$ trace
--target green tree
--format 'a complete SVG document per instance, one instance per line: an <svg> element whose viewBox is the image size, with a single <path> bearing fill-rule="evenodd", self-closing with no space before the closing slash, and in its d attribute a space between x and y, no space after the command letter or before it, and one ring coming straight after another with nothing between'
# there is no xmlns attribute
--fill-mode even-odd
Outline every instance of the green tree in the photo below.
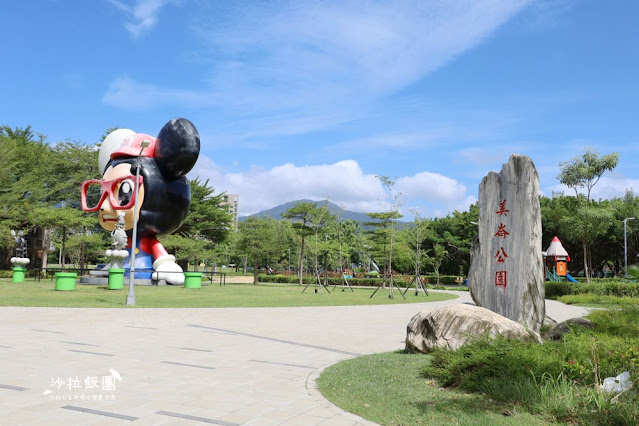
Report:
<svg viewBox="0 0 639 426"><path fill-rule="evenodd" d="M13 242L9 235L9 229L18 229L28 226L27 214L33 206L38 204L41 195L44 190L43 169L47 164L46 157L48 150L42 136L39 141L34 139L35 135L30 126L24 129L17 128L13 129L6 126L0 126L0 161L2 165L0 169L0 237L3 242L3 246L9 255Z"/></svg>
<svg viewBox="0 0 639 426"><path fill-rule="evenodd" d="M395 181L386 176L377 175L384 189L386 196L385 204L387 211L375 213L366 213L375 221L366 224L377 229L371 234L373 240L379 244L381 241L384 262L383 289L385 286L386 278L390 276L389 297L393 298L393 253L395 234L395 222L403 216L399 211L401 194L394 190ZM386 253L386 247L388 247L388 253Z"/></svg>
<svg viewBox="0 0 639 426"><path fill-rule="evenodd" d="M596 220L602 219L607 213L597 210L590 202L591 191L606 171L611 171L616 167L619 157L619 153L612 153L600 157L598 153L586 149L583 155L574 158L570 161L560 163L560 172L557 179L562 183L575 190L575 195L579 199L578 189L585 189L586 195L577 211L575 217L580 222L576 224L580 228L584 259L584 272L588 283L592 274L592 262L589 241L593 238L591 234L599 232L599 226L593 226Z"/></svg>
<svg viewBox="0 0 639 426"><path fill-rule="evenodd" d="M303 270L305 250L305 242L306 238L314 233L314 228L312 224L312 220L317 214L319 208L316 203L303 201L297 203L292 207L282 214L283 218L291 220L294 231L299 235L300 239L299 266L299 284L303 285Z"/></svg>
<svg viewBox="0 0 639 426"><path fill-rule="evenodd" d="M101 178L101 173L98 169L98 150L93 146L66 141L55 144L50 147L49 155L42 159L48 163L43 169L43 173L33 174L34 179L44 182L44 189L40 201L50 205L63 201L72 207L80 208L80 186L85 180Z"/></svg>
<svg viewBox="0 0 639 426"><path fill-rule="evenodd" d="M273 218L249 218L239 224L237 247L246 255L249 263L253 269L253 285L258 284L259 267L263 266L267 266L281 255L282 251L281 240L277 235L281 227Z"/></svg>
<svg viewBox="0 0 639 426"><path fill-rule="evenodd" d="M389 212L372 212L366 214L373 220L364 224L368 229L366 232L368 239L372 244L371 250L377 261L382 260L382 269L385 277L392 267L392 265L389 261L392 257L392 253L390 249L391 243L391 239L394 238L394 233L392 232L394 221L402 217L402 215L395 211Z"/></svg>
<svg viewBox="0 0 639 426"><path fill-rule="evenodd" d="M335 219L328 209L327 201L322 205L317 207L313 212L311 216L310 222L314 232L314 252L315 274L319 274L319 261L320 253L324 253L324 256L327 256L327 262L331 252L328 242L328 237L325 231L324 227ZM320 231L322 231L322 243L320 246Z"/></svg>
<svg viewBox="0 0 639 426"><path fill-rule="evenodd" d="M330 250L332 258L336 260L336 266L339 271L343 271L348 263L359 263L361 260L359 255L362 250L361 222L350 219L343 220L342 215L343 209L337 216L333 216L333 220L329 221L324 228L325 233L328 239L331 244L327 246Z"/></svg>
<svg viewBox="0 0 639 426"><path fill-rule="evenodd" d="M611 171L617 166L619 158L619 153L613 153L600 157L598 153L586 149L583 155L574 158L570 161L560 163L560 172L557 179L563 184L575 190L575 194L577 197L579 188L585 189L586 193L586 199L590 201L591 190L598 182L603 174L607 171Z"/></svg>
<svg viewBox="0 0 639 426"><path fill-rule="evenodd" d="M420 275L422 270L423 265L427 259L427 253L423 248L424 241L427 237L430 221L424 218L421 218L418 211L413 211L414 215L414 219L413 226L405 227L400 233L402 242L410 249L412 262L414 266L414 275Z"/></svg>
<svg viewBox="0 0 639 426"><path fill-rule="evenodd" d="M202 182L198 178L190 180L191 194L191 203L188 214L184 222L176 233L186 237L204 239L214 244L223 243L227 238L233 226L233 217L223 208L224 192L214 196L214 189L209 184L209 180Z"/></svg>
<svg viewBox="0 0 639 426"><path fill-rule="evenodd" d="M0 174L0 231L6 252L10 252L12 243L4 238L9 229L35 228L42 227L44 231L36 233L43 236L42 247L31 247L31 254L42 251L43 255L43 266L46 267L47 250L52 237L60 237L66 244L67 236L91 231L92 224L84 223L79 210L80 192L80 184L85 180L99 177L100 173L97 169L97 151L95 147L68 141L54 144L46 144L44 135L36 134L29 125L23 129L0 126L0 160L4 164ZM61 229L59 221L53 220L51 216L61 216L65 222ZM84 247L88 248L93 238L87 238ZM80 256L79 261L83 264L86 260L86 256ZM73 239L80 241L81 237L77 236ZM50 226L52 220L58 224ZM67 209L76 210L72 214Z"/></svg>
<svg viewBox="0 0 639 426"><path fill-rule="evenodd" d="M428 256L427 261L432 266L437 278L437 285L441 284L440 283L440 268L442 263L444 259L448 253L446 249L443 245L435 244L430 251Z"/></svg>
<svg viewBox="0 0 639 426"><path fill-rule="evenodd" d="M445 217L433 219L430 226L432 231L428 233L428 237L424 244L424 248L428 249L431 253L435 244L443 245L446 249L447 253L442 262L440 270L443 274L466 274L470 266L470 248L473 240L478 234L477 224L479 215L478 203L471 205L468 211L455 211Z"/></svg>
<svg viewBox="0 0 639 426"><path fill-rule="evenodd" d="M57 238L61 245L61 251L62 269L66 264L66 245L69 236L78 233L86 235L88 230L95 228L95 218L86 214L79 209L66 206L57 207L40 205L29 212L27 218L32 227L43 227L46 232L56 232ZM84 243L82 250L82 256L79 256L80 267L83 268L86 258L87 245L93 243L95 238L82 240L77 237L75 239L77 244ZM46 257L43 256L43 263L42 267L46 269Z"/></svg>
<svg viewBox="0 0 639 426"><path fill-rule="evenodd" d="M564 232L574 241L581 241L584 257L584 270L588 283L594 270L592 266L592 257L589 248L589 241L596 241L598 238L607 233L613 221L614 212L608 205L585 201L580 203L570 217L564 218L563 225ZM596 223L596 227L592 225Z"/></svg>
<svg viewBox="0 0 639 426"><path fill-rule="evenodd" d="M200 237L190 237L177 234L162 237L162 244L167 250L175 254L176 258L180 259L181 262L188 262L188 264L193 265L196 271L199 267L198 264L210 260L214 255L214 246L212 242Z"/></svg>

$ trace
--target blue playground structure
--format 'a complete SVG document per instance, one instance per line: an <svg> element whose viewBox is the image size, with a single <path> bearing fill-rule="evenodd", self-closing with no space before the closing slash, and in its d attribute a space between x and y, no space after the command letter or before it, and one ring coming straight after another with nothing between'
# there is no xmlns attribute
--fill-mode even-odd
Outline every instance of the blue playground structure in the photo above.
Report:
<svg viewBox="0 0 639 426"><path fill-rule="evenodd" d="M552 240L548 248L545 252L542 252L544 258L546 278L549 281L557 282L566 280L567 282L578 283L567 271L567 262L570 262L570 257L557 236L555 236Z"/></svg>
<svg viewBox="0 0 639 426"><path fill-rule="evenodd" d="M546 274L546 280L555 282L562 281L563 281L562 277L561 277L555 273L554 267L552 271L547 267L545 268Z"/></svg>
<svg viewBox="0 0 639 426"><path fill-rule="evenodd" d="M546 274L546 279L549 281L557 282L564 281L564 277L561 276L556 273L555 269L551 270L547 267L545 268ZM578 283L579 282L568 273L566 273L565 280L566 281L574 283Z"/></svg>

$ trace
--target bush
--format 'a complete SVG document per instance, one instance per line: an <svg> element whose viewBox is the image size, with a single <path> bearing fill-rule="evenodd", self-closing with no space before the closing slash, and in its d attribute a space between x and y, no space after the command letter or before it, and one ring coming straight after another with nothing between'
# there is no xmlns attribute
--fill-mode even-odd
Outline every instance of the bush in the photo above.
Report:
<svg viewBox="0 0 639 426"><path fill-rule="evenodd" d="M296 275L275 275L259 274L258 277L259 282L266 283L283 283L294 284L299 283L299 277ZM382 277L357 277L348 280L351 285L358 286L380 286L382 282ZM414 275L395 274L393 278L394 282L398 287L403 288L409 287L414 285ZM440 282L441 286L446 285L459 285L458 280L463 277L452 275L440 275ZM341 285L342 281L342 277L338 274L329 274L328 285ZM432 275L421 276L423 284L435 285L437 281L436 276ZM304 276L303 279L304 284L314 284L318 280L313 276ZM324 277L321 276L322 282L324 282Z"/></svg>
<svg viewBox="0 0 639 426"><path fill-rule="evenodd" d="M440 285L457 285L465 279L465 277L456 275L440 275L439 278ZM437 280L437 276L434 274L429 274L427 275L422 275L421 277L423 282L432 284L436 286Z"/></svg>
<svg viewBox="0 0 639 426"><path fill-rule="evenodd" d="M547 281L545 285L545 298L555 299L562 296L574 294L578 294L579 289L576 287L581 284L576 284L564 281L558 282Z"/></svg>
<svg viewBox="0 0 639 426"><path fill-rule="evenodd" d="M614 377L627 370L634 381L639 375L639 308L632 306L617 310L594 310L589 316L595 327L591 331L577 326L559 342L547 342L543 345L498 339L493 341L481 338L455 351L439 349L434 351L431 364L422 370L422 376L435 379L447 387L458 387L464 390L485 393L497 401L521 405L534 414L548 413L557 419L571 423L598 424L637 424L639 420L639 395L635 392L628 392L618 397L620 404L615 404L610 400L617 395L598 392L596 386L606 377Z"/></svg>
<svg viewBox="0 0 639 426"><path fill-rule="evenodd" d="M610 296L591 294L578 294L576 295L567 295L558 297L556 300L569 305L583 304L596 305L603 305L608 307L612 307L620 305L639 305L639 298Z"/></svg>
<svg viewBox="0 0 639 426"><path fill-rule="evenodd" d="M0 278L5 278L12 279L13 277L13 271L11 270L0 270ZM28 268L26 270L25 276L28 277L36 277L38 271Z"/></svg>
<svg viewBox="0 0 639 426"><path fill-rule="evenodd" d="M258 281L262 283L274 283L297 284L299 283L299 276L270 275L260 274L258 277ZM377 286L382 284L382 278L353 278L348 280L349 284L353 286ZM333 277L329 276L328 281L328 286L341 285L343 281L342 276ZM303 284L313 284L317 283L317 278L313 276L303 276ZM395 282L400 286L406 286L405 282L395 277ZM320 277L322 283L324 283L324 276Z"/></svg>
<svg viewBox="0 0 639 426"><path fill-rule="evenodd" d="M556 282L546 282L546 298L556 298L567 295L586 294L593 294L603 296L628 297L639 297L639 284L617 280L605 279L591 282L590 284L582 283Z"/></svg>

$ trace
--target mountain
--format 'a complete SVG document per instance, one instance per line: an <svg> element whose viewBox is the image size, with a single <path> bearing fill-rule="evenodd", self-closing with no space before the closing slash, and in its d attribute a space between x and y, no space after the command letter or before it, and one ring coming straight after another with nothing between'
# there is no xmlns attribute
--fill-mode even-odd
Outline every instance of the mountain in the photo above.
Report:
<svg viewBox="0 0 639 426"><path fill-rule="evenodd" d="M268 217L278 220L282 219L282 214L291 208L296 204L302 202L309 202L314 203L318 206L322 206L326 202L325 200L317 201L303 199L285 203L264 211L259 212L249 216L240 217L238 221L243 221L251 217L263 218ZM342 214L342 220L346 220L349 219L363 223L372 221L372 219L365 213L356 212L347 210L344 210ZM342 212L339 206L329 201L327 205L331 214L338 215ZM397 222L400 224L403 222L399 221Z"/></svg>

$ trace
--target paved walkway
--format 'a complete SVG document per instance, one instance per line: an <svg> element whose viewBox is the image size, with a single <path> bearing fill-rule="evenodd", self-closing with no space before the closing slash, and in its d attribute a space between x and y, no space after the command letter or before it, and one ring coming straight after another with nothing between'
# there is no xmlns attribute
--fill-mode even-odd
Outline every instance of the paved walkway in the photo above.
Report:
<svg viewBox="0 0 639 426"><path fill-rule="evenodd" d="M364 354L396 350L404 347L405 328L412 316L420 310L448 304L470 302L469 293L460 292L460 298L452 301L419 304L337 307L199 309L72 309L50 308L0 308L0 424L95 425L133 424L154 425L174 424L269 425L363 425L372 423L345 412L324 399L315 388L315 379L324 368L338 361ZM583 315L587 310L547 301L547 313L558 321Z"/></svg>

